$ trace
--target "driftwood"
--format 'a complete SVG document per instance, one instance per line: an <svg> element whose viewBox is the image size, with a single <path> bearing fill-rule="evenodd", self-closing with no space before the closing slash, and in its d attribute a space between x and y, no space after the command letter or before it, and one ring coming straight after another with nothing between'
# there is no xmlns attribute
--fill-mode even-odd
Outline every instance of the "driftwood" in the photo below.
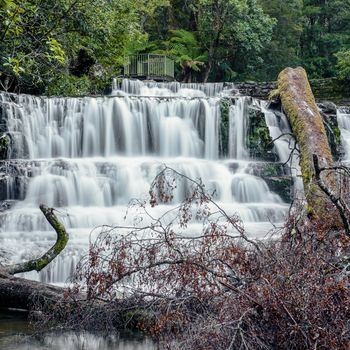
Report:
<svg viewBox="0 0 350 350"><path fill-rule="evenodd" d="M316 175L314 165L314 155L317 157L320 168L332 168L333 164L333 160L322 118L318 110L315 99L310 86L305 69L299 67L295 69L287 68L280 73L278 80L278 90L274 92L274 95L278 94L281 99L283 108L286 113L299 146L300 152L300 163L309 215L317 219L324 218L334 215L335 218L339 217L335 207L329 198L320 187ZM336 179L333 171L324 171L320 176L326 187L333 191L336 189Z"/></svg>

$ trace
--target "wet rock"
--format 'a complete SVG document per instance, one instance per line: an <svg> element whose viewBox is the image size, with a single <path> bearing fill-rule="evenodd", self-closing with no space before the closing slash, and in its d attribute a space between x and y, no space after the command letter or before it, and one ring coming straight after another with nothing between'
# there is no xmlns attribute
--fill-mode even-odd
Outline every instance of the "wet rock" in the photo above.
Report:
<svg viewBox="0 0 350 350"><path fill-rule="evenodd" d="M16 200L5 200L1 202L0 203L0 213L4 212L12 208L17 202Z"/></svg>
<svg viewBox="0 0 350 350"><path fill-rule="evenodd" d="M277 155L273 151L274 147L270 133L268 128L266 124L265 117L262 111L258 108L250 106L249 109L249 118L248 141L248 150L249 148L251 158L268 161L274 161L278 159Z"/></svg>
<svg viewBox="0 0 350 350"><path fill-rule="evenodd" d="M230 162L232 163L228 164L228 166L231 172L232 171L234 173L236 173L239 168L240 164L237 162Z"/></svg>
<svg viewBox="0 0 350 350"><path fill-rule="evenodd" d="M343 152L341 140L341 133L338 125L337 114L337 106L332 102L327 101L318 104L318 107L323 120L330 148L334 159L337 160L343 156Z"/></svg>
<svg viewBox="0 0 350 350"><path fill-rule="evenodd" d="M275 89L277 85L276 82L262 82L246 81L248 82L235 83L235 87L239 92L241 95L245 95L261 99L268 99L270 92Z"/></svg>
<svg viewBox="0 0 350 350"><path fill-rule="evenodd" d="M270 191L277 193L285 202L290 203L292 199L293 187L293 180L290 174L289 166L281 163L263 162L250 163L250 173L261 178L266 182L269 187Z"/></svg>
<svg viewBox="0 0 350 350"><path fill-rule="evenodd" d="M281 163L275 162L256 162L249 165L250 169L250 173L256 176L264 178L269 177L274 177L279 176L281 177L290 175L290 170L288 165L285 165Z"/></svg>
<svg viewBox="0 0 350 350"><path fill-rule="evenodd" d="M27 189L29 181L33 174L33 168L37 165L32 161L9 160L5 161L0 161L0 201L3 201L7 199L12 200L23 200L25 196Z"/></svg>
<svg viewBox="0 0 350 350"><path fill-rule="evenodd" d="M323 113L327 114L336 115L337 113L337 108L336 104L330 101L324 101L326 102L319 103L318 106Z"/></svg>
<svg viewBox="0 0 350 350"><path fill-rule="evenodd" d="M0 160L4 160L8 158L9 150L11 141L9 136L8 135L4 133L5 134L0 135Z"/></svg>
<svg viewBox="0 0 350 350"><path fill-rule="evenodd" d="M270 177L263 177L263 178L269 187L270 191L272 191L278 194L285 202L290 203L292 200L292 194L293 182L291 177L289 176L272 177L274 176Z"/></svg>

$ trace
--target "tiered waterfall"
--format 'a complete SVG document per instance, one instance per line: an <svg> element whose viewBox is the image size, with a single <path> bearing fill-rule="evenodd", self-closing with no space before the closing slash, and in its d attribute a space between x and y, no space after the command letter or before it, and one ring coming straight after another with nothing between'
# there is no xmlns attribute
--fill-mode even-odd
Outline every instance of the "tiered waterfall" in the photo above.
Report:
<svg viewBox="0 0 350 350"><path fill-rule="evenodd" d="M280 118L266 108L266 103L239 96L231 97L233 104L229 107L228 140L223 142L222 128L223 118L221 105L222 99L235 93L232 84L159 84L125 80L120 86L116 82L111 96L76 98L51 98L1 93L0 97L3 119L12 144L7 159L1 163L1 200L6 202L8 207L0 213L0 240L10 262L29 258L45 250L55 239L55 235L38 208L41 203L54 207L70 233L70 242L65 252L39 274L31 273L27 277L54 283L63 283L69 277L81 255L86 253L92 229L99 225L123 225L126 207L132 198L146 198L151 181L165 164L194 179L201 178L208 189L215 189L215 200L229 213L236 213L240 215L249 234L261 239L271 227L271 223L283 222L288 206L276 193L271 192L266 182L252 171L252 167L257 161L249 157L251 153L247 145L247 138L249 119L248 107L253 104L265 112L266 121L273 138L278 137L289 125L281 125ZM280 158L287 157L289 140L281 138L275 150ZM173 205L185 198L186 184L177 188ZM152 209L155 216L167 210L167 204Z"/></svg>

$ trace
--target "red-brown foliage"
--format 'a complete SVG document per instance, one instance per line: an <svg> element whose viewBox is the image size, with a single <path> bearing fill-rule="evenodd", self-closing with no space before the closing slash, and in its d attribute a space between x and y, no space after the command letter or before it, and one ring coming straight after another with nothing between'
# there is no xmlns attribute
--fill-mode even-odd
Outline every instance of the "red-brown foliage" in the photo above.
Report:
<svg viewBox="0 0 350 350"><path fill-rule="evenodd" d="M212 200L212 196L205 191L203 185L166 168L155 180L150 191L150 206L171 201L179 179L187 183L186 200L175 208L171 206L159 219L153 217L147 204L139 201L134 203L140 210L138 219L132 227L104 227L97 240L91 245L89 255L82 262L76 276L76 291L86 290L91 303L104 301L115 312L135 318L139 328L148 332L159 339L163 349L212 350L235 349L350 349L350 241L343 233L326 230L323 222L309 223L301 208L294 207L280 236L263 242L252 241L248 238L238 217L229 215ZM194 221L202 223L197 233L186 231Z"/></svg>

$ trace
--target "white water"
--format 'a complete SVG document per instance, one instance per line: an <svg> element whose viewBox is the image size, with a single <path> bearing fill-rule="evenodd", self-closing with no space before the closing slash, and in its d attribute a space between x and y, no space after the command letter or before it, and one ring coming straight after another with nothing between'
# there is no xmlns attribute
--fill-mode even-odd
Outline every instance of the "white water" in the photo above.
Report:
<svg viewBox="0 0 350 350"><path fill-rule="evenodd" d="M350 159L350 114L348 110L342 109L338 109L337 112L337 119L339 127L339 128L341 132L342 145L344 149L344 156L343 160L349 163Z"/></svg>
<svg viewBox="0 0 350 350"><path fill-rule="evenodd" d="M120 83L117 79L113 79L112 94L120 94L120 90L130 95L159 96L177 96L194 98L192 97L213 97L228 93L234 90L234 83L184 83L174 82L166 83L150 81L143 81L127 79L123 79Z"/></svg>
<svg viewBox="0 0 350 350"><path fill-rule="evenodd" d="M237 100L235 105L230 106L229 115L229 147L230 145L229 153L230 157L236 159L247 159L249 154L246 145L248 122L247 114L248 102L246 97L242 97Z"/></svg>
<svg viewBox="0 0 350 350"><path fill-rule="evenodd" d="M292 135L292 131L285 114L281 112L277 113L269 110L266 101L261 101L260 104L261 109L265 116L266 125L269 127L270 136L274 143L274 147L281 163L290 165L289 166L293 180L294 198L298 198L300 199L304 198L304 190L300 167L299 164L299 152L295 149L296 141Z"/></svg>
<svg viewBox="0 0 350 350"><path fill-rule="evenodd" d="M86 252L91 230L98 225L119 225L132 224L132 210L128 220L124 221L125 209L132 198L147 198L150 183L161 168L165 164L193 179L202 179L208 190L215 190L215 201L230 214L239 213L249 234L258 238L264 237L272 222L282 222L288 207L276 194L270 192L268 187L262 179L250 174L249 153L246 146L248 98L237 97L236 105L231 108L230 119L229 159L220 159L219 151L220 137L220 98L214 95L223 93L224 84L212 85L201 84L185 86L175 83L167 85L147 85L133 81L126 81L121 92L115 96L92 98L43 98L24 95L17 96L1 94L2 103L7 109L8 128L14 142L11 157L6 166L16 165L21 175L14 181L7 176L7 198L15 197L14 193L20 188L19 202L11 209L0 214L0 242L12 256L8 258L13 261L30 258L45 250L54 240L55 236L38 208L40 203L55 207L70 233L70 242L64 253L40 274L32 273L26 277L54 283L64 283L74 269L80 256ZM175 191L174 204L179 203L188 192L188 184L182 182ZM149 210L155 218L169 210L169 205L161 205ZM152 96L127 96L126 94L148 94ZM199 225L194 224L188 229L197 230Z"/></svg>

